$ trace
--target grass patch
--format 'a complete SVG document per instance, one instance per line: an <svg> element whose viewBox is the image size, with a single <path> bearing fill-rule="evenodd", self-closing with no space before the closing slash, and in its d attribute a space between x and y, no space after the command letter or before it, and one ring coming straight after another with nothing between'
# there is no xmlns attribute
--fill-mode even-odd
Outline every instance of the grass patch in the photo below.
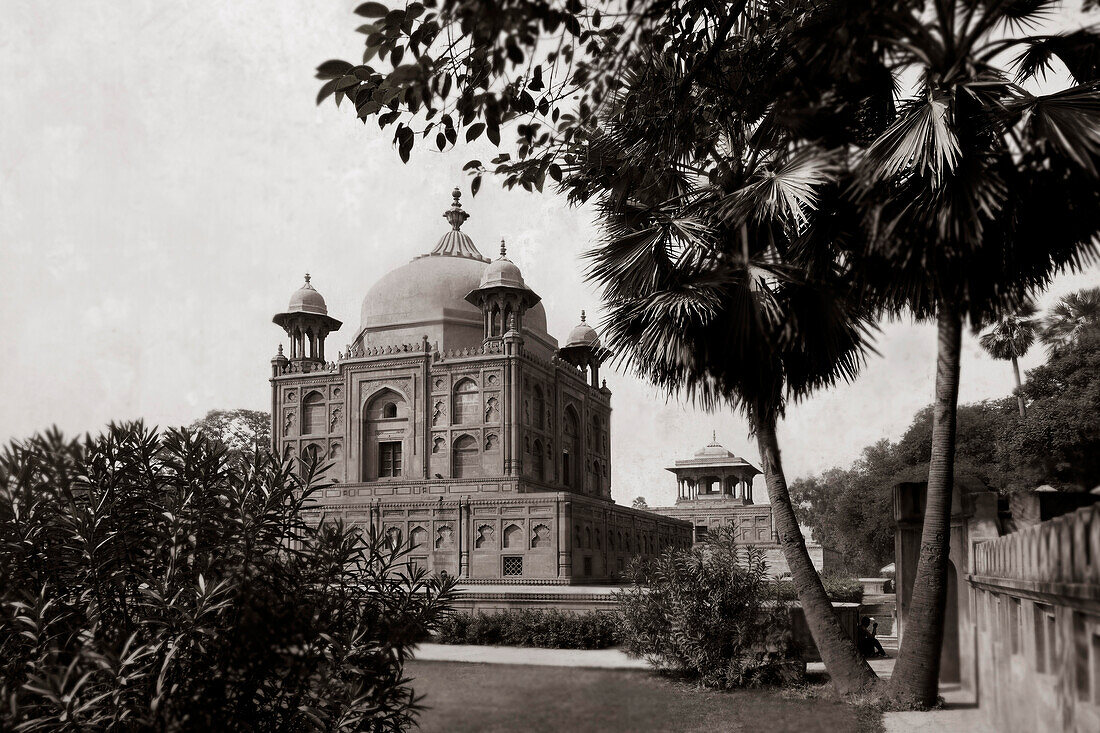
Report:
<svg viewBox="0 0 1100 733"><path fill-rule="evenodd" d="M860 708L821 696L797 698L774 688L721 692L640 671L412 661L405 667L416 693L425 695L420 725L423 731L475 732L530 731L682 731L686 733L724 731L754 733L765 729L770 733L881 733L881 717L875 710Z"/></svg>

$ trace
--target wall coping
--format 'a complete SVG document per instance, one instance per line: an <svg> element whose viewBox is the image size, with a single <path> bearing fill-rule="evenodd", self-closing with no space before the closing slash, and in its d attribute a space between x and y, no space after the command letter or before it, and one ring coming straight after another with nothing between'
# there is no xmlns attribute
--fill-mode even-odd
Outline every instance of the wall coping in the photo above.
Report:
<svg viewBox="0 0 1100 733"><path fill-rule="evenodd" d="M1002 537L978 543L974 547L971 577L977 582L1027 590L1039 593L1055 593L1090 599L1100 596L1100 505L1093 505Z"/></svg>

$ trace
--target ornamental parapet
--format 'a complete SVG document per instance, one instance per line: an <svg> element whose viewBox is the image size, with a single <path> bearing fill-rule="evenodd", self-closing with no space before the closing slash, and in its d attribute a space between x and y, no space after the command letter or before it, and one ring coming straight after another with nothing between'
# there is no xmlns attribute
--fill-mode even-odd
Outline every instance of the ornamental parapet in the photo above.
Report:
<svg viewBox="0 0 1100 733"><path fill-rule="evenodd" d="M1065 595L1100 600L1100 503L1005 536L976 545L974 551L972 581L980 583L1002 585L1032 592Z"/></svg>
<svg viewBox="0 0 1100 733"><path fill-rule="evenodd" d="M303 374L332 373L338 372L339 365L333 362L295 361L291 361L281 366L278 371L278 375Z"/></svg>
<svg viewBox="0 0 1100 733"><path fill-rule="evenodd" d="M498 340L491 340L484 343L479 346L469 347L460 349L436 351L433 355L434 360L439 361L449 359L493 355L500 355L504 353L503 344Z"/></svg>
<svg viewBox="0 0 1100 733"><path fill-rule="evenodd" d="M349 344L346 351L339 352L338 360L343 361L369 357L411 354L423 354L426 350L435 350L425 340L419 343L382 346L364 346L360 344Z"/></svg>

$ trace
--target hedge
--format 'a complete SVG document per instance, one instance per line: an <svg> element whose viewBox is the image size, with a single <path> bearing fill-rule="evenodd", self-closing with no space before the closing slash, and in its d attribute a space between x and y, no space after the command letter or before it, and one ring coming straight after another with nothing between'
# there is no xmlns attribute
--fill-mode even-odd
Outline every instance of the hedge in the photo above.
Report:
<svg viewBox="0 0 1100 733"><path fill-rule="evenodd" d="M822 582L830 599L835 602L861 602L863 597L863 588L861 583L856 579L837 575L827 574L822 576ZM779 599L786 601L796 601L797 597L792 580L781 580L776 582L778 587Z"/></svg>
<svg viewBox="0 0 1100 733"><path fill-rule="evenodd" d="M617 621L614 614L597 612L570 613L558 610L510 610L491 614L479 613L474 614L452 613L440 625L433 640L445 644L497 645L573 649L598 649L616 646L620 641Z"/></svg>

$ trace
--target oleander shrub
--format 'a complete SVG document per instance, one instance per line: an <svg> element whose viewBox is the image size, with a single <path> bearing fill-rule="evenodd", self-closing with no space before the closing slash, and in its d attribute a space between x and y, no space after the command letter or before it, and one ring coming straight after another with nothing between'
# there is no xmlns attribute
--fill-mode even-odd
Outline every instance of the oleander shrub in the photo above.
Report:
<svg viewBox="0 0 1100 733"><path fill-rule="evenodd" d="M467 614L459 613L450 614L440 625L434 640L441 643L454 644L497 645L571 649L597 649L611 647L619 643L617 618L613 614L597 612L574 613L557 610L511 610L488 614L482 613Z"/></svg>
<svg viewBox="0 0 1100 733"><path fill-rule="evenodd" d="M861 602L863 597L863 586L857 579L838 574L824 573L821 578L827 594L832 601L839 602ZM792 580L787 579L777 581L779 597L785 601L797 601L797 594Z"/></svg>
<svg viewBox="0 0 1100 733"><path fill-rule="evenodd" d="M70 442L55 431L7 446L0 454L0 730L345 731L401 730L414 724L418 705L403 668L412 644L436 628L453 595L453 582L432 579L406 564L408 548L391 548L383 537L330 522L319 522L312 497L317 465L293 467L265 454L230 457L224 445L188 430L155 431L136 423L112 426L100 436Z"/></svg>
<svg viewBox="0 0 1100 733"><path fill-rule="evenodd" d="M797 658L788 609L779 600L762 551L752 546L737 546L732 528L724 527L711 534L703 545L681 550L669 549L650 561L636 561L629 570L631 586L618 595L623 646L630 654L645 658L658 669L697 680L709 687L727 689L788 681L802 666Z"/></svg>

